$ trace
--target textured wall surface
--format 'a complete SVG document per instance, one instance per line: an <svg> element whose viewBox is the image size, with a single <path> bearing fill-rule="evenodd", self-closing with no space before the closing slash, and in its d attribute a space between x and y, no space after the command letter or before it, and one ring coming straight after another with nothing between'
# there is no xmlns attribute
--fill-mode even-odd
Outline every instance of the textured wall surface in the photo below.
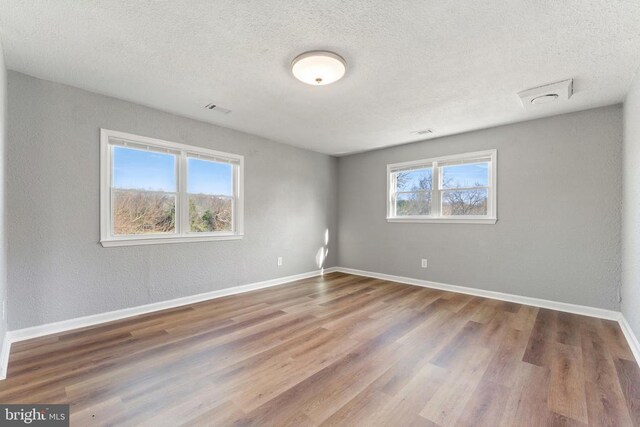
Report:
<svg viewBox="0 0 640 427"><path fill-rule="evenodd" d="M6 301L7 293L7 253L6 246L7 242L6 211L6 190L5 169L7 163L5 157L7 134L7 73L4 62L4 57L1 43L0 45L0 312L2 302ZM4 319L0 313L0 349L4 341L4 337L7 329L6 317Z"/></svg>
<svg viewBox="0 0 640 427"><path fill-rule="evenodd" d="M639 71L629 92L624 105L624 162L623 201L623 231L622 235L623 249L622 312L639 340L640 340L640 73Z"/></svg>
<svg viewBox="0 0 640 427"><path fill-rule="evenodd" d="M63 85L9 71L9 125L7 181L8 193L9 328L15 329L154 302L316 270L316 255L325 243L325 230L329 230L329 252L325 267L335 265L337 159L159 111ZM99 246L99 131L100 127L245 155L245 236L244 240L106 248ZM276 256L284 256L284 266L277 268Z"/></svg>
<svg viewBox="0 0 640 427"><path fill-rule="evenodd" d="M324 245L324 230L330 230L329 255L324 267L336 265L610 309L619 309L622 158L622 107L614 106L516 124L345 157L337 159L55 83L9 71L9 127L7 175L8 265L9 328L15 329L200 293L318 269L315 256ZM99 131L102 127L245 155L245 239L238 241L102 248L99 241ZM498 223L494 225L443 224L390 224L385 221L385 165L390 163L493 148L498 148ZM419 268L419 259L429 258L429 269ZM276 256L284 256L284 267L276 267Z"/></svg>
<svg viewBox="0 0 640 427"><path fill-rule="evenodd" d="M618 105L531 121L339 158L339 262L341 266L551 300L617 310L620 279L621 249L622 107ZM385 208L386 164L494 148L498 149L498 221L496 225L386 223ZM429 269L420 269L420 258L428 258Z"/></svg>

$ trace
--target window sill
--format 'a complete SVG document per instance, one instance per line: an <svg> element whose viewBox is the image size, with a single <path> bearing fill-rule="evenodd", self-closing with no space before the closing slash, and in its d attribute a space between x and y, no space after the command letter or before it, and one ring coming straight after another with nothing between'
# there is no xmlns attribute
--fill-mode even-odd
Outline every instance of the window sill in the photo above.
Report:
<svg viewBox="0 0 640 427"><path fill-rule="evenodd" d="M231 235L215 235L188 237L171 237L149 238L129 238L117 239L101 240L100 244L104 247L133 246L144 245L162 244L185 243L191 243L209 241L238 240L242 239L245 236L242 234L235 234Z"/></svg>
<svg viewBox="0 0 640 427"><path fill-rule="evenodd" d="M394 223L444 223L473 224L484 224L489 225L496 224L498 218L387 218L387 222Z"/></svg>

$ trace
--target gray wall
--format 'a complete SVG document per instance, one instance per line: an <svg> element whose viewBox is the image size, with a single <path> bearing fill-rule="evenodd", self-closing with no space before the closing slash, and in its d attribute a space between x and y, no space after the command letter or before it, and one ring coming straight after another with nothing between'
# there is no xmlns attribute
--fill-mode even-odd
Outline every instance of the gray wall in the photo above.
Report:
<svg viewBox="0 0 640 427"><path fill-rule="evenodd" d="M316 255L324 243L325 230L330 229L329 252L325 267L335 265L337 168L337 159L273 142L254 136L165 113L141 106L9 71L9 125L7 181L8 189L8 240L9 326L11 330L231 287L269 279L317 270ZM99 131L101 127L245 155L245 236L244 240L107 248L99 246ZM284 266L277 268L276 256L284 256Z"/></svg>
<svg viewBox="0 0 640 427"><path fill-rule="evenodd" d="M622 153L622 108L618 105L478 131L339 158L339 262L341 266L519 295L615 310L619 309ZM497 225L387 223L385 219L386 164L494 148L498 150L498 221ZM420 269L420 258L428 258L429 269Z"/></svg>
<svg viewBox="0 0 640 427"><path fill-rule="evenodd" d="M622 311L636 336L640 341L640 71L634 81L627 96L624 106L624 159L623 208L623 269L622 292Z"/></svg>
<svg viewBox="0 0 640 427"><path fill-rule="evenodd" d="M324 267L335 265L610 309L619 309L618 290L621 281L622 107L613 106L474 132L350 156L337 159L74 88L9 72L7 169L8 273L9 329L15 329L185 296L318 269L315 257L324 244L324 231L330 229L329 255ZM99 131L102 127L245 155L246 237L240 241L102 248L99 241ZM443 224L392 224L385 221L385 164L492 148L498 148L498 223L494 225ZM429 258L429 269L419 268L419 259ZM276 256L284 256L284 267L276 267Z"/></svg>
<svg viewBox="0 0 640 427"><path fill-rule="evenodd" d="M0 311L2 311L2 304L6 301L7 295L7 252L6 248L7 238L7 230L5 217L6 207L6 190L5 169L6 165L5 156L7 133L7 73L4 61L4 56L1 43L0 44ZM2 347L7 329L6 313L4 316L0 314L0 350Z"/></svg>

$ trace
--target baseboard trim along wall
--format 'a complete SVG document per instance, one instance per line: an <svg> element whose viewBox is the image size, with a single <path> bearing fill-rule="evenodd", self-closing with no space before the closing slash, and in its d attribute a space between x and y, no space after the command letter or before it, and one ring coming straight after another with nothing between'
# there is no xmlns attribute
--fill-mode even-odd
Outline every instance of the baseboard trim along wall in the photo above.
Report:
<svg viewBox="0 0 640 427"><path fill-rule="evenodd" d="M615 321L619 323L620 327L637 362L640 366L640 344L638 340L621 312L592 307L516 295L461 286L441 283L418 279L342 267L336 267L334 271L385 280L412 285L460 293L516 303L543 308Z"/></svg>
<svg viewBox="0 0 640 427"><path fill-rule="evenodd" d="M342 272L362 276L418 286L448 291L460 293L516 303L566 312L617 321L620 317L620 312L597 308L553 301L479 289L412 278L379 273L348 268L339 267L335 270Z"/></svg>
<svg viewBox="0 0 640 427"><path fill-rule="evenodd" d="M621 328L637 362L640 366L640 343L637 338L626 319L621 312L619 323Z"/></svg>
<svg viewBox="0 0 640 427"><path fill-rule="evenodd" d="M6 331L2 345L2 349L0 355L0 380L6 379L8 365L10 352L11 342L8 337L9 333Z"/></svg>
<svg viewBox="0 0 640 427"><path fill-rule="evenodd" d="M0 355L0 380L6 379L11 343L23 341L48 335L119 320L135 316L210 300L223 297L281 285L330 273L336 271L334 267L325 269L258 282L169 300L123 309L46 324L7 332L5 337Z"/></svg>
<svg viewBox="0 0 640 427"><path fill-rule="evenodd" d="M441 283L418 279L341 267L332 267L323 270L319 270L225 289L124 309L11 331L6 333L0 356L0 379L6 379L11 343L16 342L123 319L139 315L205 301L222 297L285 284L334 272L340 272L412 285L466 294L566 312L599 318L617 321L621 328L638 364L640 364L640 345L629 325L621 312L597 308L497 292Z"/></svg>

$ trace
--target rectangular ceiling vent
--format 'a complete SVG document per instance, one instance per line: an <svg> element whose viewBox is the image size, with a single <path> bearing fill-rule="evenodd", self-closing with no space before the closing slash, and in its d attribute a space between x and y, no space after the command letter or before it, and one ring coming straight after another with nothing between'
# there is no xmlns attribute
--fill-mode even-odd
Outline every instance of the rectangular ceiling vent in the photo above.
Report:
<svg viewBox="0 0 640 427"><path fill-rule="evenodd" d="M228 114L233 110L231 110L224 108L221 107L213 103L212 103L205 105L205 109L206 109L218 112L224 114Z"/></svg>
<svg viewBox="0 0 640 427"><path fill-rule="evenodd" d="M528 110L535 110L556 104L562 103L568 101L573 94L573 80L571 79L566 80L534 88L523 91L518 94L524 108Z"/></svg>
<svg viewBox="0 0 640 427"><path fill-rule="evenodd" d="M432 134L434 131L431 129L425 129L412 132L418 135L425 135Z"/></svg>

